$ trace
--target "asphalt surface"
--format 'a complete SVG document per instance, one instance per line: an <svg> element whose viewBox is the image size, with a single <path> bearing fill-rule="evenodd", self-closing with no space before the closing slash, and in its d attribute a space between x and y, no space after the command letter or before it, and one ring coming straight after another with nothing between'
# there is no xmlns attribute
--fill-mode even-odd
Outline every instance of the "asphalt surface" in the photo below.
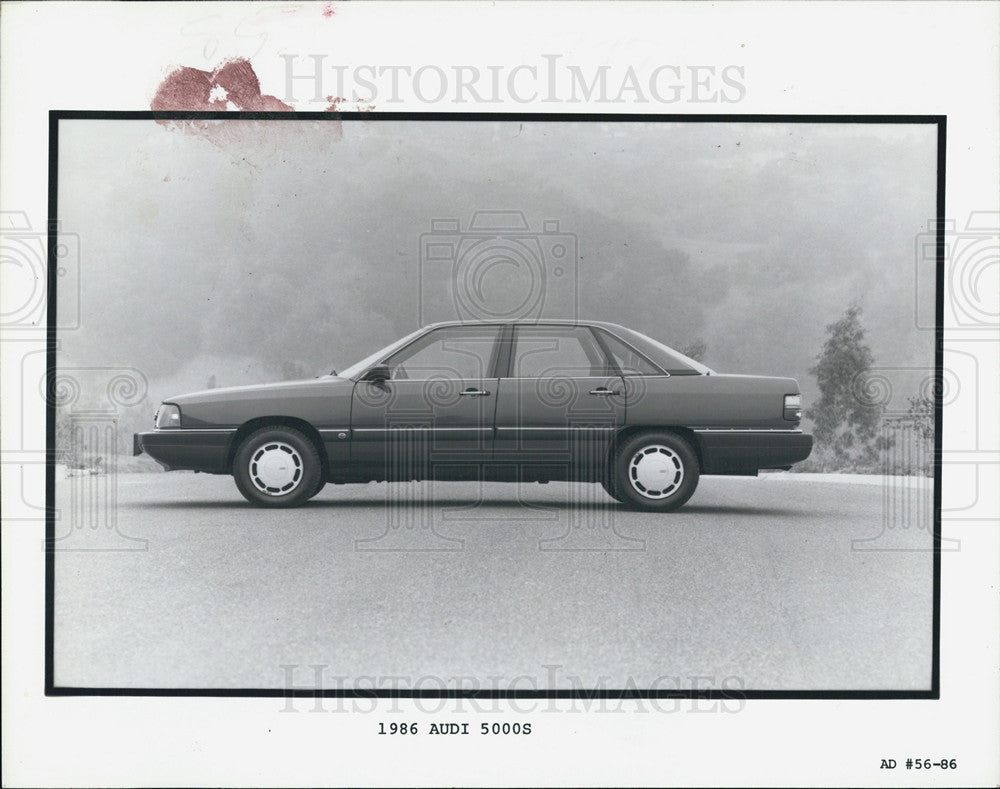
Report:
<svg viewBox="0 0 1000 789"><path fill-rule="evenodd" d="M300 510L260 510L245 504L230 478L177 472L99 477L59 477L55 597L55 684L97 687L283 688L291 664L295 685L310 685L320 664L325 686L472 687L651 687L729 686L756 689L928 689L931 669L932 565L929 494L908 486L820 481L788 474L748 478L704 478L691 502L675 514L647 514L623 510L596 485L465 483L330 486Z"/></svg>

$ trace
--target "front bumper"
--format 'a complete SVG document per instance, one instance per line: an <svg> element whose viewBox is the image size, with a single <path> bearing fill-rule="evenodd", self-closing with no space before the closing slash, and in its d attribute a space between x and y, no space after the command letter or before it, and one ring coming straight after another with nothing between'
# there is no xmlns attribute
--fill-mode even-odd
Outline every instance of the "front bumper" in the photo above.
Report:
<svg viewBox="0 0 1000 789"><path fill-rule="evenodd" d="M798 430L729 430L708 429L695 431L700 445L703 474L755 475L760 469L786 469L795 463L803 461L810 455L813 444L813 437Z"/></svg>
<svg viewBox="0 0 1000 789"><path fill-rule="evenodd" d="M229 473L228 462L230 444L236 429L221 430L199 429L167 429L133 435L133 455L146 453L167 470L192 470L210 473Z"/></svg>

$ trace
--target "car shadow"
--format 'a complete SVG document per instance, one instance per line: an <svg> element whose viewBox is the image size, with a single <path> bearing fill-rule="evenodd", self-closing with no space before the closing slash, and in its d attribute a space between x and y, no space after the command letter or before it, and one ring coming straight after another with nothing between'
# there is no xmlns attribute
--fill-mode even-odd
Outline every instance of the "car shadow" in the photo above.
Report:
<svg viewBox="0 0 1000 789"><path fill-rule="evenodd" d="M700 513L722 515L746 515L776 517L795 516L802 516L812 514L801 510L767 507L742 506L724 505L696 505L685 505L678 513Z"/></svg>
<svg viewBox="0 0 1000 789"><path fill-rule="evenodd" d="M586 511L611 511L632 514L638 516L685 515L703 514L708 515L737 515L763 517L780 517L809 514L799 510L770 507L765 507L701 504L688 504L673 513L659 513L636 510L612 500L606 502L582 501L562 501L491 497L480 499L444 498L379 500L342 498L313 500L293 509L274 508L273 512L350 509L359 510L377 510L409 507L414 505L473 510L482 507L494 507L556 512L565 510ZM141 503L144 508L183 510L198 509L254 511L264 512L267 508L258 508L243 500L222 501L216 500L189 500L185 501L149 501Z"/></svg>

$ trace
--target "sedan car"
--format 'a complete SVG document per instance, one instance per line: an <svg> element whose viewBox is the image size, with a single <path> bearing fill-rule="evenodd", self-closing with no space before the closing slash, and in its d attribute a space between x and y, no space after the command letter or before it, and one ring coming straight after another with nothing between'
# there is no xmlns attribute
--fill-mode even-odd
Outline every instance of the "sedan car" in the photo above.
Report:
<svg viewBox="0 0 1000 789"><path fill-rule="evenodd" d="M308 380L209 390L165 399L156 412L154 431L134 435L134 454L147 453L166 469L233 475L240 493L251 503L268 508L302 505L328 484L365 483L373 481L456 480L527 482L571 481L600 482L611 496L628 506L655 511L675 510L692 497L701 475L756 475L760 469L786 469L809 456L813 438L800 430L801 404L799 387L793 378L719 374L654 339L615 324L592 321L493 322L489 323L439 323L418 330L339 373Z"/></svg>

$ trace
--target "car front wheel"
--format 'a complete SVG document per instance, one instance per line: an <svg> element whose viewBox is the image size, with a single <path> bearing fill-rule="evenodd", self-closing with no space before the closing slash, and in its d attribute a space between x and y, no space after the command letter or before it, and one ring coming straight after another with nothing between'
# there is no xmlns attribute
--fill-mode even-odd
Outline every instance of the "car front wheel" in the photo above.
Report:
<svg viewBox="0 0 1000 789"><path fill-rule="evenodd" d="M321 478L320 478L317 483L312 492L308 497L310 500L320 493L324 488L327 482Z"/></svg>
<svg viewBox="0 0 1000 789"><path fill-rule="evenodd" d="M317 449L307 437L293 428L275 426L262 428L249 435L240 445L235 455L233 471L237 486L243 496L253 504L265 507L294 507L302 504L317 492L321 484L321 463Z"/></svg>
<svg viewBox="0 0 1000 789"><path fill-rule="evenodd" d="M681 507L693 494L697 486L700 473L697 456L688 442L677 434L666 432L651 432L634 436L623 443L615 457L613 472L615 497L624 503L641 509L653 511L670 511Z"/></svg>

